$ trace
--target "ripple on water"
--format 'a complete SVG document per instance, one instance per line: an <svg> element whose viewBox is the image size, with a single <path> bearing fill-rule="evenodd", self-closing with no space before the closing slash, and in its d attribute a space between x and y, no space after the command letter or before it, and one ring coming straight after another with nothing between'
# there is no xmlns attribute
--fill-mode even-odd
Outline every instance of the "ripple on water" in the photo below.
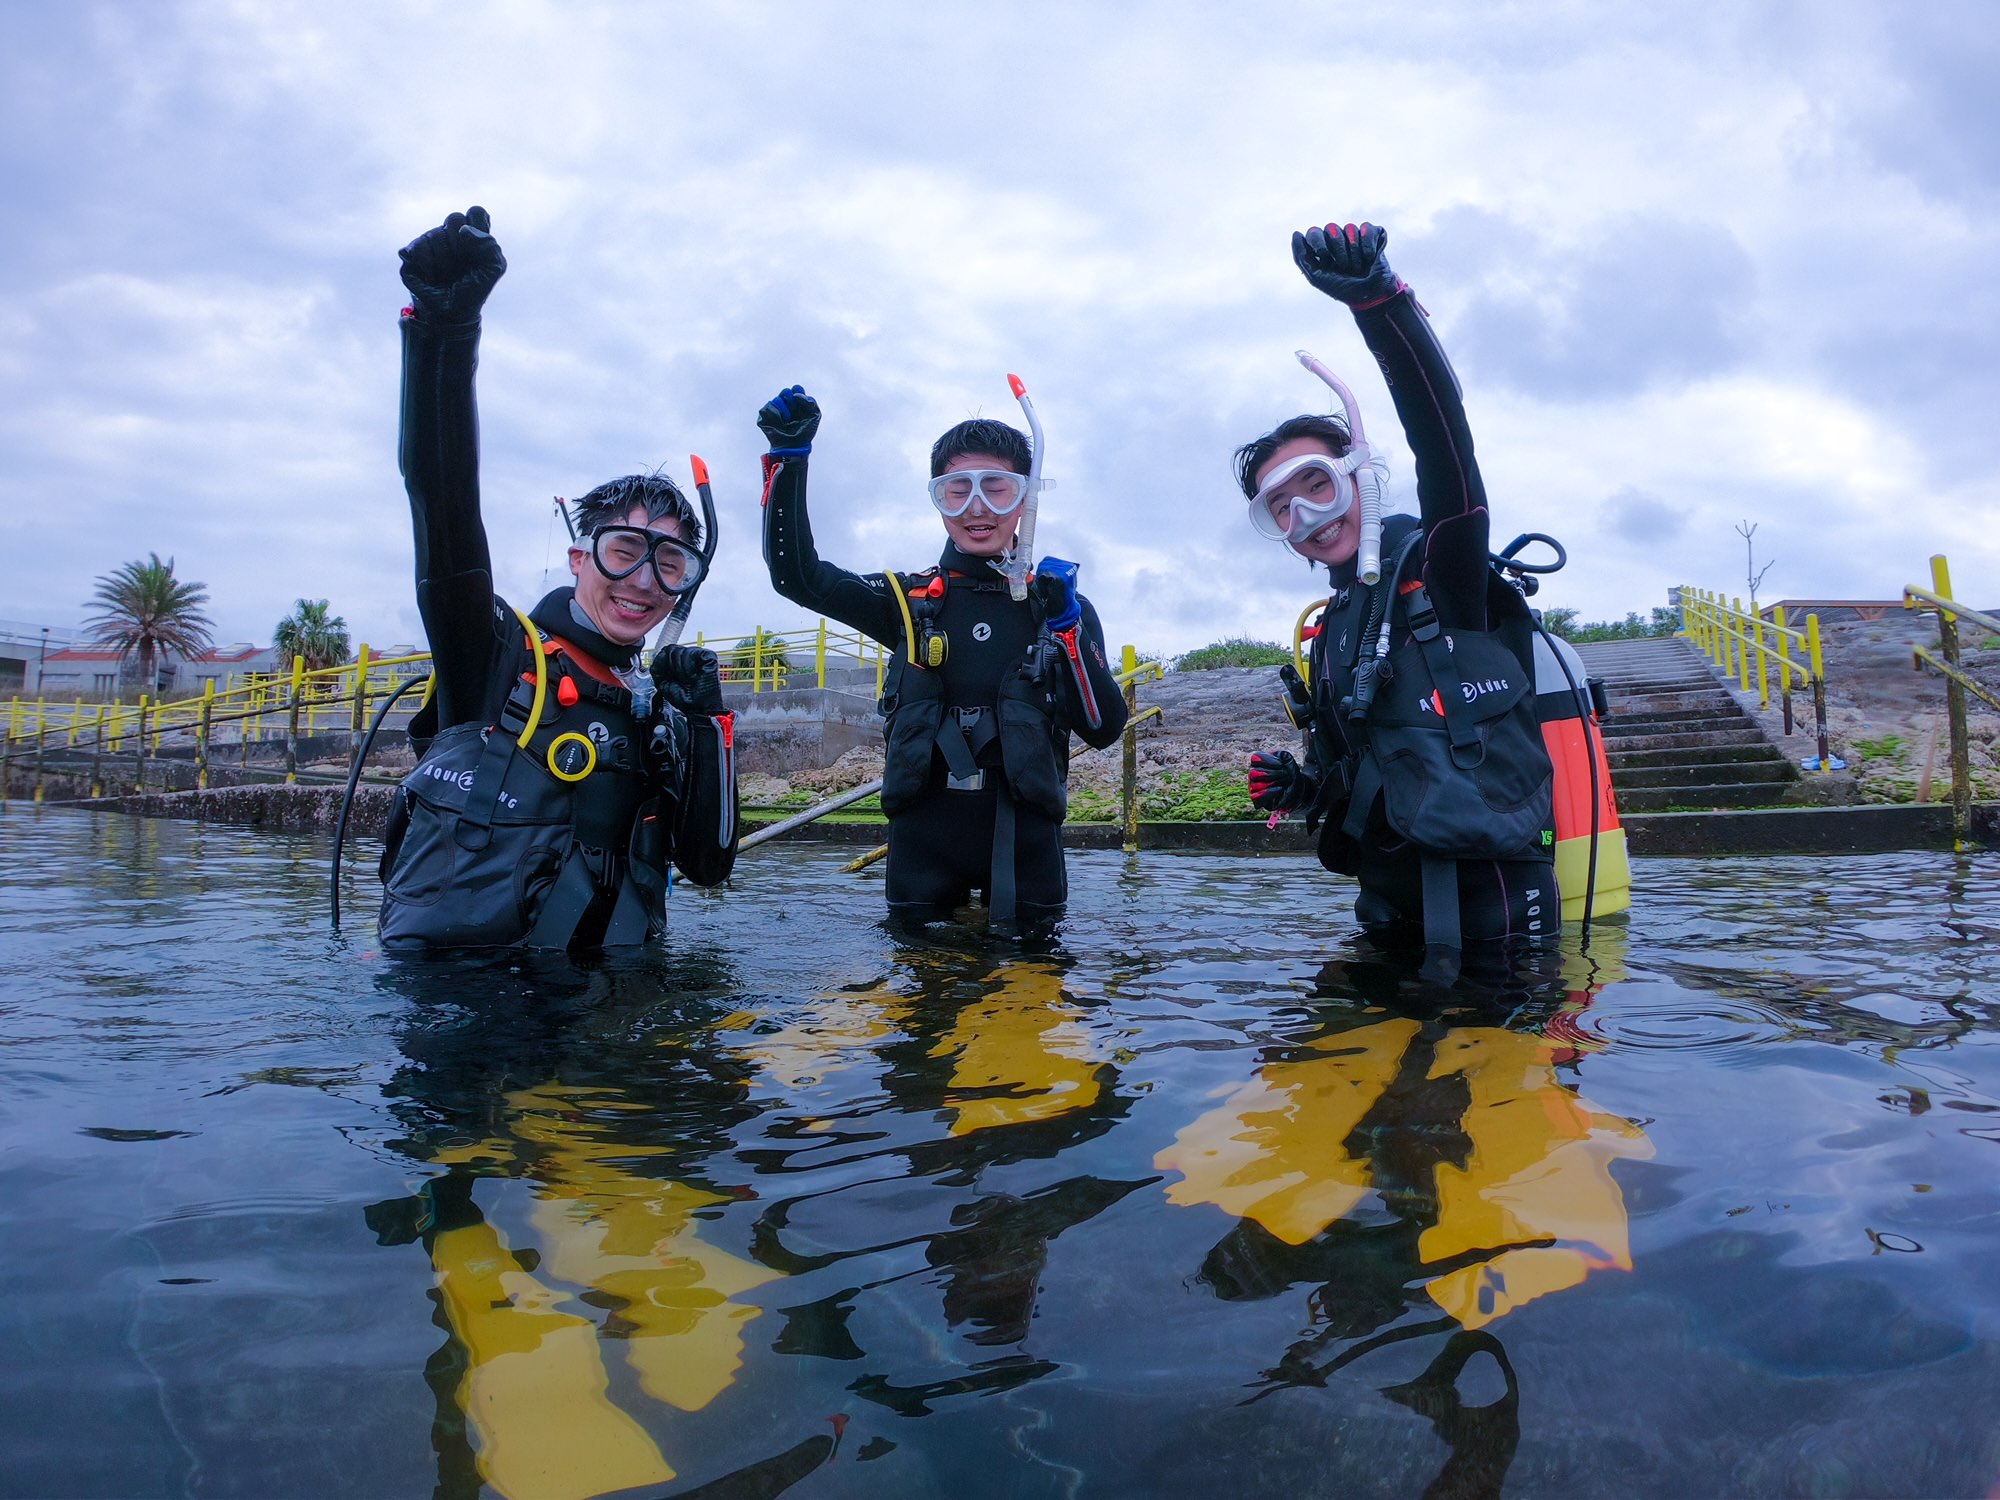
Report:
<svg viewBox="0 0 2000 1500"><path fill-rule="evenodd" d="M1727 1054L1795 1038L1800 1030L1797 1022L1775 1008L1744 998L1683 992L1658 1000L1631 1000L1586 1011L1573 1021L1577 1028L1592 1039L1611 1047L1634 1051Z"/></svg>

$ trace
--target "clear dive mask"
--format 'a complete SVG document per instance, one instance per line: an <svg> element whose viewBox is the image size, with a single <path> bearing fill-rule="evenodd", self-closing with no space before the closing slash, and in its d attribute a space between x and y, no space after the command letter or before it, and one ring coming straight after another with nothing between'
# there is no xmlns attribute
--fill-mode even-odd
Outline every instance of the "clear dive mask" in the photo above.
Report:
<svg viewBox="0 0 2000 1500"><path fill-rule="evenodd" d="M931 501L946 519L956 519L964 515L977 498L993 516L1004 517L1019 509L1029 493L1030 477L1009 470L965 469L946 473L931 479L928 486Z"/></svg>
<svg viewBox="0 0 2000 1500"><path fill-rule="evenodd" d="M1359 488L1352 475L1342 471L1340 461L1327 454L1307 453L1288 461L1270 474L1248 505L1249 522L1263 536L1290 544L1300 543L1322 528L1358 508Z"/></svg>
<svg viewBox="0 0 2000 1500"><path fill-rule="evenodd" d="M590 551L598 570L611 580L627 579L649 564L662 593L681 595L699 583L706 570L706 561L695 548L677 538L638 527L626 526L599 527L588 539Z"/></svg>

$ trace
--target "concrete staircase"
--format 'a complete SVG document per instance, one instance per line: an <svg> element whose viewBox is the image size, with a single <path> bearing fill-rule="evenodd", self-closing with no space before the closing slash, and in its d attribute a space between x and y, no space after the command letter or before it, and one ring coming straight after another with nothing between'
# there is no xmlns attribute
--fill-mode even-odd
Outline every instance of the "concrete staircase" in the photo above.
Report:
<svg viewBox="0 0 2000 1500"><path fill-rule="evenodd" d="M1577 649L1591 675L1604 683L1612 711L1604 727L1605 745L1620 814L1680 809L1752 808L1784 803L1788 785L1800 777L1797 768L1723 685L1704 656L1683 639L1668 637L1580 644Z"/></svg>

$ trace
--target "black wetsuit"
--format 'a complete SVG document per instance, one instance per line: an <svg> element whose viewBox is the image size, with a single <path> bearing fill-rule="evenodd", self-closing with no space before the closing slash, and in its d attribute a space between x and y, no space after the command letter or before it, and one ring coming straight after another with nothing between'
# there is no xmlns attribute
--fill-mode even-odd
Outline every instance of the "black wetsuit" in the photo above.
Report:
<svg viewBox="0 0 2000 1500"><path fill-rule="evenodd" d="M418 605L433 655L435 690L412 735L431 744L399 801L384 859L384 941L399 946L583 945L653 936L662 927L667 862L701 885L726 879L735 859L735 794L730 721L682 713L659 700L638 668L638 647L613 643L599 633L566 587L551 592L529 613L539 638L533 643L511 607L496 595L480 508L475 378L479 324L431 325L406 312L400 458L413 515ZM544 698L528 745L503 755L511 736L528 728L537 652L543 657ZM558 934L550 926L567 893L576 914Z"/></svg>
<svg viewBox="0 0 2000 1500"><path fill-rule="evenodd" d="M1308 759L1320 787L1321 859L1328 867L1359 879L1356 916L1371 932L1397 940L1424 940L1426 850L1391 824L1389 809L1439 801L1440 765L1432 764L1428 783L1413 780L1382 754L1378 780L1366 774L1347 801L1357 753L1374 737L1378 750L1392 742L1399 707L1403 725L1418 724L1435 683L1431 663L1461 674L1468 697L1504 682L1509 711L1476 726L1479 742L1464 758L1490 754L1477 787L1465 780L1451 805L1460 932L1465 943L1554 936L1561 922L1553 859L1552 773L1535 724L1531 625L1523 601L1490 569L1488 507L1455 374L1413 295L1404 289L1380 305L1355 312L1356 323L1383 372L1414 458L1421 518L1385 517L1381 564L1386 579L1406 541L1414 548L1399 571L1389 617L1393 679L1387 677L1367 724L1354 722L1341 700L1352 691L1356 658L1374 654L1354 560L1331 569L1335 594L1313 645L1313 729L1307 737ZM1428 656L1414 634L1412 613L1427 597L1439 635ZM1485 825L1510 831L1491 838Z"/></svg>
<svg viewBox="0 0 2000 1500"><path fill-rule="evenodd" d="M1100 720L1089 728L1069 666L1050 661L1037 600L1015 602L994 566L947 543L936 569L906 575L856 574L821 560L815 549L806 504L806 460L787 456L767 486L764 515L764 554L777 593L883 643L900 658L886 682L883 706L888 744L884 807L889 816L887 897L891 915L903 922L941 921L979 889L998 918L1007 905L1005 883L1012 879L1014 904L1023 930L1060 916L1068 892L1059 832L1064 808L1060 782L1066 779L1069 733L1073 730L1093 746L1109 746L1123 730L1127 710L1104 653L1101 625L1086 599L1077 640ZM957 775L920 720L925 695L938 698L948 720L966 710L965 740L976 774ZM936 671L910 665L903 614L896 592L934 591L940 577L942 598L913 598L913 621L948 642L946 659ZM1048 722L1015 738L999 716L1033 716L1030 695L1038 700ZM1032 686L1026 670L1038 653L1045 658Z"/></svg>

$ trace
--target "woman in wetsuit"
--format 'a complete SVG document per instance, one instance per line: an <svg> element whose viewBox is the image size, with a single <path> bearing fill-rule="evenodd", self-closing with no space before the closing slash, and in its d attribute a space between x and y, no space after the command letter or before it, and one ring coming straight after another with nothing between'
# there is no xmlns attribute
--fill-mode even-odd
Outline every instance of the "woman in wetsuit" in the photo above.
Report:
<svg viewBox="0 0 2000 1500"><path fill-rule="evenodd" d="M1260 528L1328 571L1334 591L1312 646L1304 764L1286 751L1252 756L1248 784L1254 805L1271 812L1302 811L1320 825L1321 863L1360 882L1356 918L1379 938L1453 951L1472 944L1552 938L1561 923L1553 860L1552 769L1536 723L1531 618L1521 597L1489 567L1489 511L1457 380L1422 308L1386 262L1386 230L1367 224L1314 228L1293 236L1293 258L1312 286L1348 307L1384 375L1415 461L1420 517L1389 516L1381 529L1381 581L1371 586L1356 576L1362 511L1354 485L1333 462L1350 451L1345 425L1331 417L1299 416L1237 450L1236 475Z"/></svg>

